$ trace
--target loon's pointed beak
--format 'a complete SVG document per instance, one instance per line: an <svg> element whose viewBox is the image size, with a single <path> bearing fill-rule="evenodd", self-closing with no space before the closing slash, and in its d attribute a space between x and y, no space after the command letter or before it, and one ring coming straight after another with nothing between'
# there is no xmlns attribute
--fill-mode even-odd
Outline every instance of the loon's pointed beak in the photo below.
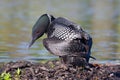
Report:
<svg viewBox="0 0 120 80"><path fill-rule="evenodd" d="M37 38L32 38L32 39L29 44L28 48L29 48L35 43L36 39Z"/></svg>
<svg viewBox="0 0 120 80"><path fill-rule="evenodd" d="M28 48L30 48L33 44L33 43L36 41L32 39L30 43L29 44Z"/></svg>

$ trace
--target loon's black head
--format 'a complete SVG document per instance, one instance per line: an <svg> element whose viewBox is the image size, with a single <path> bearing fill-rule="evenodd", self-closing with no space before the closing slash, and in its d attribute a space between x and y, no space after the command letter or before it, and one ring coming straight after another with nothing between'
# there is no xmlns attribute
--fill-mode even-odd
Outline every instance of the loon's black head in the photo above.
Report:
<svg viewBox="0 0 120 80"><path fill-rule="evenodd" d="M51 23L55 18L51 15L47 14L43 14L37 21L33 27L32 30L32 40L29 45L29 47L31 47L35 41L43 35L47 30L47 29Z"/></svg>

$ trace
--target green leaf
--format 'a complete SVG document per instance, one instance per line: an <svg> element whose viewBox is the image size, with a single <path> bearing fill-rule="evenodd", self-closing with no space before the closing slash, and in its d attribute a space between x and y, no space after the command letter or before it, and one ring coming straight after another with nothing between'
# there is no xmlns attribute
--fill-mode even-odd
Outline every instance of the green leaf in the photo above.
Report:
<svg viewBox="0 0 120 80"><path fill-rule="evenodd" d="M21 70L19 68L18 68L16 72L18 76L19 74L20 76Z"/></svg>

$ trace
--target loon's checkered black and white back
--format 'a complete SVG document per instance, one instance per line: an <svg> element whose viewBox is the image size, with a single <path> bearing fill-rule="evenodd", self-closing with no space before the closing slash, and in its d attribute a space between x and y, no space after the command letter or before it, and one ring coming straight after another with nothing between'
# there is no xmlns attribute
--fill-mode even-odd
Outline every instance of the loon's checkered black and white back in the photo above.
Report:
<svg viewBox="0 0 120 80"><path fill-rule="evenodd" d="M73 55L82 56L86 58L87 62L89 61L90 56L91 52L90 52L92 44L92 39L89 34L84 31L81 27L81 26L78 25L64 18L60 17L55 19L54 19L49 26L46 32L48 37L43 41L44 45L52 54L60 56L64 56L69 55L67 56L71 55L69 56Z"/></svg>
<svg viewBox="0 0 120 80"><path fill-rule="evenodd" d="M89 39L90 35L89 37L89 34L88 34L82 30L82 28L78 25L72 22L71 22L64 18L58 17L60 18L58 18L53 21L48 29L47 34L48 32L48 37L54 37L64 40L71 40L84 37L84 38Z"/></svg>

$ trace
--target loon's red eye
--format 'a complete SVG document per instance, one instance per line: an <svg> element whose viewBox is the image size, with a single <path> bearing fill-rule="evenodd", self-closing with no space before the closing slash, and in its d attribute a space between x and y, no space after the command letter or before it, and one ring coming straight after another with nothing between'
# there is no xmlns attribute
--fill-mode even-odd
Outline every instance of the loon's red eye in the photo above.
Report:
<svg viewBox="0 0 120 80"><path fill-rule="evenodd" d="M37 35L40 31L36 31Z"/></svg>
<svg viewBox="0 0 120 80"><path fill-rule="evenodd" d="M35 35L39 35L40 33L40 31L36 31L35 34Z"/></svg>

